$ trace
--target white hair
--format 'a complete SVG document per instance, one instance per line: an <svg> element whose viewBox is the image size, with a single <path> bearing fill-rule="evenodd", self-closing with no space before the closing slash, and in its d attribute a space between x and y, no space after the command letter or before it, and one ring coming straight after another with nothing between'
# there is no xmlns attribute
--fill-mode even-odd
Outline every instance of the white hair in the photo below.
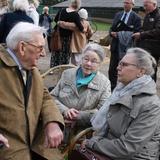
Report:
<svg viewBox="0 0 160 160"><path fill-rule="evenodd" d="M138 67L141 68L145 69L147 75L153 75L155 71L155 67L157 66L156 61L152 55L151 57L151 54L145 50L140 48L134 47L136 48L131 48L127 50L126 54L133 54L135 56L137 64Z"/></svg>
<svg viewBox="0 0 160 160"><path fill-rule="evenodd" d="M135 1L133 0L131 0L132 4L135 4Z"/></svg>
<svg viewBox="0 0 160 160"><path fill-rule="evenodd" d="M34 3L35 8L38 8L40 2L38 1L40 0L33 0L33 5Z"/></svg>
<svg viewBox="0 0 160 160"><path fill-rule="evenodd" d="M16 10L27 11L29 7L29 3L28 0L14 0L13 3L13 10L16 11Z"/></svg>
<svg viewBox="0 0 160 160"><path fill-rule="evenodd" d="M18 23L12 28L7 37L6 40L7 47L14 50L15 49L16 49L19 42L22 41L29 42L34 41L34 34L42 34L42 35L46 33L46 31L43 27L37 26L31 23L25 22L20 22Z"/></svg>
<svg viewBox="0 0 160 160"><path fill-rule="evenodd" d="M78 13L81 18L87 20L88 18L88 13L86 9L83 8L79 10Z"/></svg>
<svg viewBox="0 0 160 160"><path fill-rule="evenodd" d="M154 6L157 6L157 0L148 0L152 3L156 5Z"/></svg>
<svg viewBox="0 0 160 160"><path fill-rule="evenodd" d="M84 56L87 51L92 51L96 53L99 57L101 61L102 62L106 56L106 54L102 46L96 43L91 42L89 43L88 43L82 51L82 55Z"/></svg>

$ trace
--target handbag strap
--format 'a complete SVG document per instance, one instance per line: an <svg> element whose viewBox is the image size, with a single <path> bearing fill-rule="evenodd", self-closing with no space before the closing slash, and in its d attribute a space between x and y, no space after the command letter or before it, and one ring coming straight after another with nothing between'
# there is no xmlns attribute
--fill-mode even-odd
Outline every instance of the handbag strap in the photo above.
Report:
<svg viewBox="0 0 160 160"><path fill-rule="evenodd" d="M59 13L58 20L57 22L60 21L61 15L63 8L62 8ZM57 31L59 31L59 27L60 28L58 24L57 26Z"/></svg>

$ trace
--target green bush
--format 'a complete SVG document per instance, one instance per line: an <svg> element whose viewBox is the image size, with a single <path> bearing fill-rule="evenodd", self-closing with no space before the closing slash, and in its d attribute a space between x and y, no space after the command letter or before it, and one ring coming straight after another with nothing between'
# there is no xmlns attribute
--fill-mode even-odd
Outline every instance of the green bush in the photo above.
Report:
<svg viewBox="0 0 160 160"><path fill-rule="evenodd" d="M108 24L104 22L95 21L91 21L91 25L94 30L95 30L96 27L98 31L108 31L110 29L111 25L112 24Z"/></svg>

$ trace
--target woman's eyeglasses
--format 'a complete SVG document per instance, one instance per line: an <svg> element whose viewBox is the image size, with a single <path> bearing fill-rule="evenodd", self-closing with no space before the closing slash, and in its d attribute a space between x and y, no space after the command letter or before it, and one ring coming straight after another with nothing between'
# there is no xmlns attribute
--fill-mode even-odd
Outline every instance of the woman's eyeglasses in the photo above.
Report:
<svg viewBox="0 0 160 160"><path fill-rule="evenodd" d="M120 61L118 65L122 67L132 66L136 66L137 68L137 64L128 63L126 62Z"/></svg>
<svg viewBox="0 0 160 160"><path fill-rule="evenodd" d="M90 62L92 66L95 66L100 63L99 61L95 60L91 60L88 58L87 57L83 57L82 59L83 63L87 63Z"/></svg>

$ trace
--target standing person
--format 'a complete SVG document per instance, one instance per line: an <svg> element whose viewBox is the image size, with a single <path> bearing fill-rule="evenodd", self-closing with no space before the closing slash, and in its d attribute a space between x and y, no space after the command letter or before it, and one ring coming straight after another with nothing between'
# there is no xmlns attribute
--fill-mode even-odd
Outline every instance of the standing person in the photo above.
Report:
<svg viewBox="0 0 160 160"><path fill-rule="evenodd" d="M159 98L157 94L156 85L154 81L151 77L154 71L154 65L156 65L156 61L149 53L142 49L138 48L130 48L126 54L120 62L117 68L118 72L118 83L107 103L103 105L96 116L92 121L93 127L97 130L97 126L101 132L101 133L88 140L84 142L85 146L91 149L107 156L114 160L158 160L160 147L160 102Z"/></svg>
<svg viewBox="0 0 160 160"><path fill-rule="evenodd" d="M40 15L39 24L39 25L44 27L47 31L47 39L49 52L51 52L50 44L51 38L51 37L52 23L51 25L52 21L52 19L49 14L49 7L47 6L46 5L43 9L43 14Z"/></svg>
<svg viewBox="0 0 160 160"><path fill-rule="evenodd" d="M36 9L36 7L37 9L39 5L39 1L38 0L34 0L32 4L31 2L27 11L27 15L33 19L31 20L33 20L35 25L39 25L39 14Z"/></svg>
<svg viewBox="0 0 160 160"><path fill-rule="evenodd" d="M29 6L28 0L14 0L13 3L13 10L15 11L8 13L4 14L2 17L0 24L0 43L5 43L6 39L7 36L10 31L15 24L21 21L26 22L34 23L33 22L33 21L28 15L27 17L26 11L28 10Z"/></svg>
<svg viewBox="0 0 160 160"><path fill-rule="evenodd" d="M160 57L159 51L160 49L160 12L157 5L157 0L144 0L144 8L146 12L146 16L145 16L143 24L142 29L141 31L134 34L133 33L133 37L137 40L137 46L142 48L148 50L156 60L158 65L158 61ZM156 72L157 74L157 65L155 68L155 75L154 73L153 78L156 82L157 77Z"/></svg>
<svg viewBox="0 0 160 160"><path fill-rule="evenodd" d="M50 67L56 66L62 64L67 64L69 63L70 55L70 44L72 35L72 31L68 29L64 29L59 26L61 39L62 45L62 50L60 51L52 51L51 59L50 63ZM57 14L55 18L55 23L56 21L57 25L59 24L58 21L73 22L74 22L80 31L83 31L83 27L80 21L80 18L77 11L80 8L81 4L81 0L71 0L71 2L68 8L64 9L61 9ZM57 26L54 28L57 29Z"/></svg>
<svg viewBox="0 0 160 160"><path fill-rule="evenodd" d="M73 31L71 41L70 47L71 51L71 63L78 66L79 65L81 64L82 53L82 49L85 47L93 33L93 31L87 19L88 19L88 13L86 9L83 8L79 10L78 13L81 19L81 23L84 29L83 28L83 32L82 32L77 28L75 23L66 22L62 21L59 22L59 24L62 28L69 29Z"/></svg>
<svg viewBox="0 0 160 160"><path fill-rule="evenodd" d="M126 41L122 43L125 43L125 47L124 52L129 47L131 47L130 38L132 41L132 36L133 32L136 32L140 30L141 24L141 20L140 18L132 9L134 5L134 0L124 0L124 11L118 12L115 16L113 23L110 29L110 34L113 39L112 38L111 49L111 55L109 69L109 78L111 82L111 89L113 90L115 87L117 83L117 69L118 63L121 57L123 56L120 56L119 46L120 42L120 36L121 36L123 40L124 35L128 40ZM127 41L128 41L128 43L127 45ZM119 31L120 33L119 35Z"/></svg>
<svg viewBox="0 0 160 160"><path fill-rule="evenodd" d="M44 86L43 81L39 72L37 68L37 60L41 57L39 56L44 56L44 51L45 41L43 36L44 32L43 28L30 23L24 22L20 22L12 28L8 35L6 39L7 50L0 48L0 74L4 77L0 79L0 91L1 95L0 104L0 131L8 140L10 147L8 148L4 148L0 150L0 159L4 159L7 160L11 159L16 160L45 160L47 159L60 160L55 149L53 150L52 148L58 147L64 137L62 131L64 127L63 122L63 118L54 102L49 94L47 90Z"/></svg>

